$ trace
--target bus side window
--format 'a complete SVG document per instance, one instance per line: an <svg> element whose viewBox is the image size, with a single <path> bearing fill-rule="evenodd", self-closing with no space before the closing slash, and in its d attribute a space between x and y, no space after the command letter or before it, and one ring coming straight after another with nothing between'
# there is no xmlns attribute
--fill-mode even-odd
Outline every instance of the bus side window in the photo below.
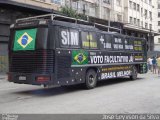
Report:
<svg viewBox="0 0 160 120"><path fill-rule="evenodd" d="M89 36L88 32L84 31L82 31L81 34L82 48L87 49L89 49Z"/></svg>
<svg viewBox="0 0 160 120"><path fill-rule="evenodd" d="M139 51L143 51L143 47L144 49L143 45L143 41L141 40L140 39L138 43L139 45Z"/></svg>
<svg viewBox="0 0 160 120"><path fill-rule="evenodd" d="M133 41L135 41L131 38L129 38L128 41L128 43L130 47L129 47L132 52L134 49L134 45Z"/></svg>
<svg viewBox="0 0 160 120"><path fill-rule="evenodd" d="M97 36L95 32L89 32L88 38L89 40L90 45L89 43L90 49L97 49L98 47L97 40Z"/></svg>
<svg viewBox="0 0 160 120"><path fill-rule="evenodd" d="M79 48L80 47L79 38L79 31L75 29L62 28L62 26L59 30L60 36L60 47L70 48L69 47L75 48Z"/></svg>
<svg viewBox="0 0 160 120"><path fill-rule="evenodd" d="M111 35L107 35L106 33L105 38L105 48L111 50L112 48L112 36Z"/></svg>
<svg viewBox="0 0 160 120"><path fill-rule="evenodd" d="M123 44L123 38L115 36L114 38L113 36L113 46L114 50L123 50L124 49Z"/></svg>
<svg viewBox="0 0 160 120"><path fill-rule="evenodd" d="M80 47L79 36L79 31L75 29L69 29L70 33L70 47L73 48L79 48Z"/></svg>
<svg viewBox="0 0 160 120"><path fill-rule="evenodd" d="M69 46L69 32L68 28L62 27L60 27L59 30L59 35L60 47L63 47L68 48Z"/></svg>
<svg viewBox="0 0 160 120"><path fill-rule="evenodd" d="M125 38L124 43L125 47L125 51L126 50L132 51L133 49L133 42L131 38Z"/></svg>
<svg viewBox="0 0 160 120"><path fill-rule="evenodd" d="M128 47L129 41L128 37L127 39L126 37L124 41L124 46L125 50L129 50L129 45Z"/></svg>
<svg viewBox="0 0 160 120"><path fill-rule="evenodd" d="M143 40L139 40L135 39L134 42L134 50L138 52L141 52L143 50L142 41Z"/></svg>
<svg viewBox="0 0 160 120"><path fill-rule="evenodd" d="M82 31L81 34L82 44L82 48L86 49L90 49L88 48L93 49L97 49L98 48L96 34L95 32L90 32Z"/></svg>
<svg viewBox="0 0 160 120"><path fill-rule="evenodd" d="M105 35L103 34L98 34L98 37L100 49L102 49L102 50L106 48L105 43L106 43L105 40Z"/></svg>

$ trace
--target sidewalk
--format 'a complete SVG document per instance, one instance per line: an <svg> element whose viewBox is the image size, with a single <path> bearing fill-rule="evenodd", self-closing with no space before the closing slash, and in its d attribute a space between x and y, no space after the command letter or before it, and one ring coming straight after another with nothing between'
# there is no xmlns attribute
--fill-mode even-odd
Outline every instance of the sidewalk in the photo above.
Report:
<svg viewBox="0 0 160 120"><path fill-rule="evenodd" d="M0 80L5 79L7 79L7 74L3 73L0 73Z"/></svg>

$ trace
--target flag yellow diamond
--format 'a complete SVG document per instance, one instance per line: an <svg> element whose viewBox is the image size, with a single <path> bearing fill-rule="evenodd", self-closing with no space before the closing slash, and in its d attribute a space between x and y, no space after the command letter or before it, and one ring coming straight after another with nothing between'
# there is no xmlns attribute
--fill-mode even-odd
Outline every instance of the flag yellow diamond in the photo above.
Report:
<svg viewBox="0 0 160 120"><path fill-rule="evenodd" d="M83 63L87 58L83 53L80 53L74 57L74 61L75 60L79 63Z"/></svg>
<svg viewBox="0 0 160 120"><path fill-rule="evenodd" d="M21 47L26 48L26 46L28 46L31 42L33 39L32 37L31 37L25 32L17 41Z"/></svg>

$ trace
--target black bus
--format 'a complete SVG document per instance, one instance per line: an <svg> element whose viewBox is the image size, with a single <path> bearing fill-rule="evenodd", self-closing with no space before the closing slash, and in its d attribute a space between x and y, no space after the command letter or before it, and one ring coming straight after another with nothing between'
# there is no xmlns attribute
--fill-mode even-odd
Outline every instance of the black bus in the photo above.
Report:
<svg viewBox="0 0 160 120"><path fill-rule="evenodd" d="M89 89L96 87L97 82L103 80L128 76L133 80L137 79L137 73L146 73L147 69L146 65L147 57L146 40L141 38L133 37L128 36L113 32L107 32L98 28L93 25L86 24L82 24L83 21L75 19L57 15L52 14L48 15L26 18L18 20L15 24L11 25L11 34L9 44L9 64L8 81L21 84L44 85L44 86L51 85L60 85L58 86L79 84L83 83Z"/></svg>

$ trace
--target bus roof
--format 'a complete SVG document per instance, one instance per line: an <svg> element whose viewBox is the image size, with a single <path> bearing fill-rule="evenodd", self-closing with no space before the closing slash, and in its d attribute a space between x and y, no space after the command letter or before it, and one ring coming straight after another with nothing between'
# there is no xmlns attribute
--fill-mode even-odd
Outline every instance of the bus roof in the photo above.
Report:
<svg viewBox="0 0 160 120"><path fill-rule="evenodd" d="M74 18L60 15L56 14L45 14L47 15L42 15L38 16L30 17L19 19L16 20L16 24L20 24L33 21L46 21L44 20L48 21L52 21L52 22L56 21L67 22L67 24L72 23L76 24L77 25L86 25L85 27L89 28L89 26L92 26L91 28L93 29L93 25L95 29L96 28L100 29L102 28L109 29L114 29L115 31L119 31L119 33L121 33L121 29L114 27L109 26L97 23L93 23L85 20L79 19ZM43 22L38 22L41 23L45 23Z"/></svg>
<svg viewBox="0 0 160 120"><path fill-rule="evenodd" d="M113 27L105 25L104 25L97 23L93 23L80 19L73 18L65 16L54 14L45 14L47 15L42 15L38 16L30 17L19 19L16 20L16 24L13 26L16 28L26 27L33 26L47 25L48 26L53 25L57 25L61 26L74 28L76 29L80 29L99 32L111 35L116 35L126 38L132 38L137 39L135 38L141 39L145 39L143 38L142 38L131 36L121 34L121 30L118 28ZM112 32L108 31L108 28L114 29L118 31L120 31L120 33L118 32Z"/></svg>

